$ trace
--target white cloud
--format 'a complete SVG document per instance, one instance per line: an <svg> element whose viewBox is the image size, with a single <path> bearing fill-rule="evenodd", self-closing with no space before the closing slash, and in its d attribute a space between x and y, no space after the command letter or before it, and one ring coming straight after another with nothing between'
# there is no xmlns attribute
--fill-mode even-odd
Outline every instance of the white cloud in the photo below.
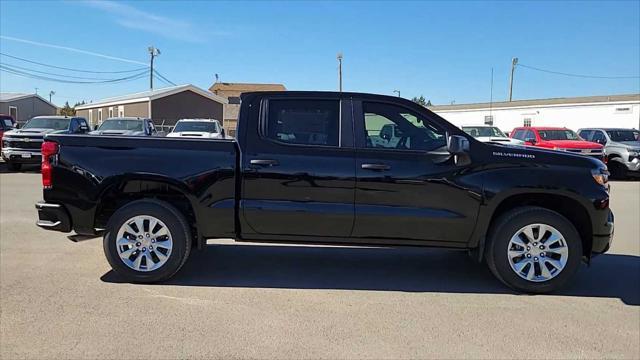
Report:
<svg viewBox="0 0 640 360"><path fill-rule="evenodd" d="M107 0L100 1L96 0L87 0L84 4L114 15L113 20L118 24L124 27L143 31L159 35L168 38L197 43L205 41L205 32L195 27L192 23L147 12L130 5L113 1Z"/></svg>

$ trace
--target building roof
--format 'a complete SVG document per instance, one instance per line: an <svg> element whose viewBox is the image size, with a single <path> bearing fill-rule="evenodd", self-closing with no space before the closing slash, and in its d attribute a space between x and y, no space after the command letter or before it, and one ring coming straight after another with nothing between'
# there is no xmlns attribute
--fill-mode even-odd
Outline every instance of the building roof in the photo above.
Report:
<svg viewBox="0 0 640 360"><path fill-rule="evenodd" d="M76 110L92 109L97 107L117 105L149 101L154 100L179 93L185 91L191 91L215 101L224 104L228 103L227 99L204 90L190 84L176 86L152 90L114 97L104 99L94 102L76 107Z"/></svg>
<svg viewBox="0 0 640 360"><path fill-rule="evenodd" d="M259 91L286 91L285 85L279 84L270 84L248 83L238 83L216 82L208 90L212 92L221 91L238 91L242 92Z"/></svg>
<svg viewBox="0 0 640 360"><path fill-rule="evenodd" d="M4 102L15 101L24 99L32 97L36 97L53 107L57 108L57 106L47 100L36 94L20 93L4 92L0 93L0 102Z"/></svg>
<svg viewBox="0 0 640 360"><path fill-rule="evenodd" d="M555 105L564 105L585 104L609 102L640 102L640 94L625 94L623 95L589 96L581 97L575 97L540 99L505 101L489 103L478 103L462 104L444 105L430 106L429 109L436 112L441 111L461 111L470 110L491 109L508 108L529 107Z"/></svg>

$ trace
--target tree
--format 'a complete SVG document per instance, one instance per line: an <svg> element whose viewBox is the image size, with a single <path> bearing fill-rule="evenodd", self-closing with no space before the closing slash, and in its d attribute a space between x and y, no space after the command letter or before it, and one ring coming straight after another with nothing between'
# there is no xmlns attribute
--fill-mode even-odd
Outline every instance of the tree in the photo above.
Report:
<svg viewBox="0 0 640 360"><path fill-rule="evenodd" d="M76 114L75 107L77 104L72 107L69 105L68 101L66 101L64 106L60 109L60 114L66 116L72 116Z"/></svg>
<svg viewBox="0 0 640 360"><path fill-rule="evenodd" d="M77 102L71 107L68 102L69 101L66 101L64 106L60 109L60 114L66 116L72 116L76 115L76 110L74 109L78 106L86 104L84 100L80 102Z"/></svg>
<svg viewBox="0 0 640 360"><path fill-rule="evenodd" d="M419 96L421 97L414 97L413 96L412 101L418 104L426 107L427 106L432 106L432 104L430 100L426 100L424 96L422 95Z"/></svg>

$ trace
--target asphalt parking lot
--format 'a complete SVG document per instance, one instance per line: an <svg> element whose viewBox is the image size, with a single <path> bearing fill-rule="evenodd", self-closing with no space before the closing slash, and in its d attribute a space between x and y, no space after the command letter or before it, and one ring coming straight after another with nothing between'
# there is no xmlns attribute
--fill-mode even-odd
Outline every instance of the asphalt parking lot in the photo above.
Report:
<svg viewBox="0 0 640 360"><path fill-rule="evenodd" d="M450 358L640 358L640 182L613 182L611 206L616 214L616 237L610 253L596 258L590 268L583 266L571 287L558 294L540 296L518 295L503 287L484 266L472 263L463 252L408 248L396 249L262 245L251 246L222 241L213 243L203 252L194 254L182 271L168 283L149 285L122 284L105 261L100 238L74 243L65 234L42 231L34 225L36 213L33 204L41 198L40 176L35 170L9 174L0 162L0 358L160 358Z"/></svg>

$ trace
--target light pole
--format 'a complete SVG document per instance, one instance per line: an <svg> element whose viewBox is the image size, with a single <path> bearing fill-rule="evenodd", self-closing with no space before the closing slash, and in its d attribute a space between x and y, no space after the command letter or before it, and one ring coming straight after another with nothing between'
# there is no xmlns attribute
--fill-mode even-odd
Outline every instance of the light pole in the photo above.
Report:
<svg viewBox="0 0 640 360"><path fill-rule="evenodd" d="M161 54L160 50L156 48L153 45L147 48L150 54L150 89L153 90L153 82L154 68L153 70L154 62L154 58L159 55Z"/></svg>
<svg viewBox="0 0 640 360"><path fill-rule="evenodd" d="M339 74L338 72L339 80L339 91L342 92L342 64L343 56L342 52L339 52L337 55L337 59L339 63Z"/></svg>
<svg viewBox="0 0 640 360"><path fill-rule="evenodd" d="M393 90L393 92L398 94L398 97L401 97L401 93L400 90Z"/></svg>
<svg viewBox="0 0 640 360"><path fill-rule="evenodd" d="M52 100L52 96L55 95L55 91L51 90L49 94L49 100L50 104Z"/></svg>
<svg viewBox="0 0 640 360"><path fill-rule="evenodd" d="M518 58L512 58L512 62L510 78L509 93L509 102L513 101L512 100L512 94L513 86L514 74L515 68L518 62Z"/></svg>

